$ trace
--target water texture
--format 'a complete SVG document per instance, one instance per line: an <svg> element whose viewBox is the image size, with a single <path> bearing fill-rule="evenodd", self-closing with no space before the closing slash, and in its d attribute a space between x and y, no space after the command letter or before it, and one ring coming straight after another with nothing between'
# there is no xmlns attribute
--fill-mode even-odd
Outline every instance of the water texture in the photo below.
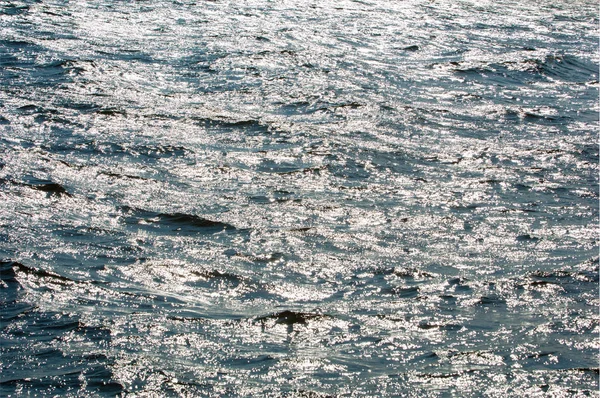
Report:
<svg viewBox="0 0 600 398"><path fill-rule="evenodd" d="M253 396L413 396L418 397L599 396L598 181L599 12L596 1L313 0L173 1L15 0L0 2L0 265L2 396L248 397Z"/></svg>

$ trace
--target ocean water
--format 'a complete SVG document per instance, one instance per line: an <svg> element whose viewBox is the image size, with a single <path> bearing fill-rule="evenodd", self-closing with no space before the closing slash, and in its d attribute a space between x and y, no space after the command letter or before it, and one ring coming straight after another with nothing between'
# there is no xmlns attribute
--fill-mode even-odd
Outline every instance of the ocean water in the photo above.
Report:
<svg viewBox="0 0 600 398"><path fill-rule="evenodd" d="M312 0L174 1L14 0L0 2L0 395L4 397L219 397L397 397L599 396L598 197L599 10L596 1Z"/></svg>

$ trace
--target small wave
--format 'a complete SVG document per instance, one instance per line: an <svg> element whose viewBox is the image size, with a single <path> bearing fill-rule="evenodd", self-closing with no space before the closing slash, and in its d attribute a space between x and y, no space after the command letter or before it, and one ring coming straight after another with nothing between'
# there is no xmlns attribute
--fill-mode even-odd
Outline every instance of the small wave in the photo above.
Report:
<svg viewBox="0 0 600 398"><path fill-rule="evenodd" d="M542 74L549 77L569 82L587 82L593 80L598 80L599 70L599 66L591 62L572 55L551 55L546 57L543 61L534 61L537 70Z"/></svg>
<svg viewBox="0 0 600 398"><path fill-rule="evenodd" d="M540 238L533 236L532 236L529 234L524 234L520 235L515 238L517 242L525 243L527 242L536 243L540 241Z"/></svg>
<svg viewBox="0 0 600 398"><path fill-rule="evenodd" d="M126 116L127 112L124 110L116 108L104 108L96 110L96 114L104 116Z"/></svg>
<svg viewBox="0 0 600 398"><path fill-rule="evenodd" d="M243 277L232 273L227 272L223 272L216 270L207 271L206 269L202 271L191 271L191 275L192 274L206 280L224 280L230 282L236 283L237 284L241 283L247 279Z"/></svg>
<svg viewBox="0 0 600 398"><path fill-rule="evenodd" d="M285 258L284 254L279 252L275 252L267 256L252 255L248 254L240 253L234 250L231 250L226 253L228 256L242 259L246 259L252 262L261 264L265 264L278 262Z"/></svg>
<svg viewBox="0 0 600 398"><path fill-rule="evenodd" d="M100 171L99 174L105 175L109 177L121 179L128 179L146 181L150 181L151 179L149 178L138 176L126 174L122 174L113 172L105 171Z"/></svg>
<svg viewBox="0 0 600 398"><path fill-rule="evenodd" d="M481 296L476 302L477 305L480 305L486 307L504 307L506 306L506 302L505 298L495 294L493 295Z"/></svg>
<svg viewBox="0 0 600 398"><path fill-rule="evenodd" d="M384 272L392 274L401 278L408 279L419 279L432 278L436 276L435 274L425 271L415 267L396 267L388 270L384 270Z"/></svg>
<svg viewBox="0 0 600 398"><path fill-rule="evenodd" d="M311 321L330 317L331 316L318 313L299 312L297 311L286 310L283 311L256 318L255 321L263 323L270 320L274 320L276 324L295 325L297 324L302 325L306 325Z"/></svg>
<svg viewBox="0 0 600 398"><path fill-rule="evenodd" d="M585 271L565 271L561 270L553 271L535 271L528 276L539 283L543 282L561 284L570 284L578 282L593 283L598 283L600 277L597 270Z"/></svg>
<svg viewBox="0 0 600 398"><path fill-rule="evenodd" d="M12 3L8 3L7 5L0 6L0 15L15 16L25 14L29 12L30 10L30 6L28 5L17 5Z"/></svg>
<svg viewBox="0 0 600 398"><path fill-rule="evenodd" d="M34 268L23 264L19 262L9 262L7 263L12 270L12 279L16 278L16 273L23 273L30 276L34 276L38 278L47 279L51 279L54 283L63 284L72 284L77 282L72 279L62 275L42 269ZM11 271L5 271L11 277Z"/></svg>
<svg viewBox="0 0 600 398"><path fill-rule="evenodd" d="M471 286L468 284L469 280L465 278L459 277L454 277L456 278L452 278L447 281L448 285L452 287L456 292L468 292L472 290Z"/></svg>
<svg viewBox="0 0 600 398"><path fill-rule="evenodd" d="M410 45L412 46L403 47L401 50L409 52L415 52L420 50L420 47L417 45Z"/></svg>
<svg viewBox="0 0 600 398"><path fill-rule="evenodd" d="M13 48L17 49L22 50L28 47L36 46L36 44L30 41L22 40L17 40L3 39L1 40L0 41L0 46L5 47Z"/></svg>
<svg viewBox="0 0 600 398"><path fill-rule="evenodd" d="M522 85L548 78L577 83L584 83L598 79L598 65L571 55L550 55L543 59L526 59L519 61L508 61L500 63L486 63L479 65L473 65L463 62L453 62L449 64L454 73L462 75L468 78L479 79L490 81L489 79L502 85L513 84Z"/></svg>
<svg viewBox="0 0 600 398"><path fill-rule="evenodd" d="M181 213L177 212L173 213L166 213L156 212L125 206L121 209L125 215L125 222L130 225L135 225L139 227L145 225L168 228L175 232L187 234L200 233L213 233L228 230L236 230L235 226L222 222L209 220L193 214Z"/></svg>
<svg viewBox="0 0 600 398"><path fill-rule="evenodd" d="M381 293L386 293L394 295L396 297L404 299L411 298L419 298L420 288L416 286L412 286L410 287L395 287L387 289L383 289Z"/></svg>
<svg viewBox="0 0 600 398"><path fill-rule="evenodd" d="M201 118L194 117L189 118L195 123L208 129L231 130L238 129L246 131L266 131L267 127L258 120L254 119L231 120L227 119L200 117Z"/></svg>
<svg viewBox="0 0 600 398"><path fill-rule="evenodd" d="M62 197L62 196L69 197L74 196L68 192L66 188L62 185L58 183L46 180L43 180L32 177L30 177L27 182L16 181L9 179L4 179L0 178L0 184L11 184L26 187L37 191L46 192L49 198L51 196Z"/></svg>
<svg viewBox="0 0 600 398"><path fill-rule="evenodd" d="M452 323L443 323L421 322L417 325L419 329L428 330L432 330L432 329L436 330L445 331L458 331L464 328L464 326L460 324Z"/></svg>

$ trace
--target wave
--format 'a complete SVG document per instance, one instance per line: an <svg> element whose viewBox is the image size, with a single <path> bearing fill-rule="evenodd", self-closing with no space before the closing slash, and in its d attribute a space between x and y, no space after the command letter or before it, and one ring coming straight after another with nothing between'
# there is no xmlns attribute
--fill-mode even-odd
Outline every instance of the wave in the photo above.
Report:
<svg viewBox="0 0 600 398"><path fill-rule="evenodd" d="M222 222L210 220L197 215L177 212L173 213L168 213L156 212L122 205L121 210L124 215L124 219L126 224L140 228L145 228L151 231L157 226L162 231L166 229L179 234L187 235L213 233L224 231L234 231L238 229L232 225Z"/></svg>
<svg viewBox="0 0 600 398"><path fill-rule="evenodd" d="M319 313L302 312L290 310L285 310L280 312L274 313L268 315L255 318L255 321L262 323L269 321L275 321L276 324L293 325L305 325L312 321L326 318L330 318L332 316Z"/></svg>

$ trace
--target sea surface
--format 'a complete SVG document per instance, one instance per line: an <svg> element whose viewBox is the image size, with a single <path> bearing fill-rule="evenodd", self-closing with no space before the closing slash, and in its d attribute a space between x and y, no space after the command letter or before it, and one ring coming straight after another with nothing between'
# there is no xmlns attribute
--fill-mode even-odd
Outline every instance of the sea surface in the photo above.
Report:
<svg viewBox="0 0 600 398"><path fill-rule="evenodd" d="M489 397L599 397L600 312L598 255L599 245L599 9L596 1L526 0L306 0L175 1L15 0L0 2L0 397Z"/></svg>

